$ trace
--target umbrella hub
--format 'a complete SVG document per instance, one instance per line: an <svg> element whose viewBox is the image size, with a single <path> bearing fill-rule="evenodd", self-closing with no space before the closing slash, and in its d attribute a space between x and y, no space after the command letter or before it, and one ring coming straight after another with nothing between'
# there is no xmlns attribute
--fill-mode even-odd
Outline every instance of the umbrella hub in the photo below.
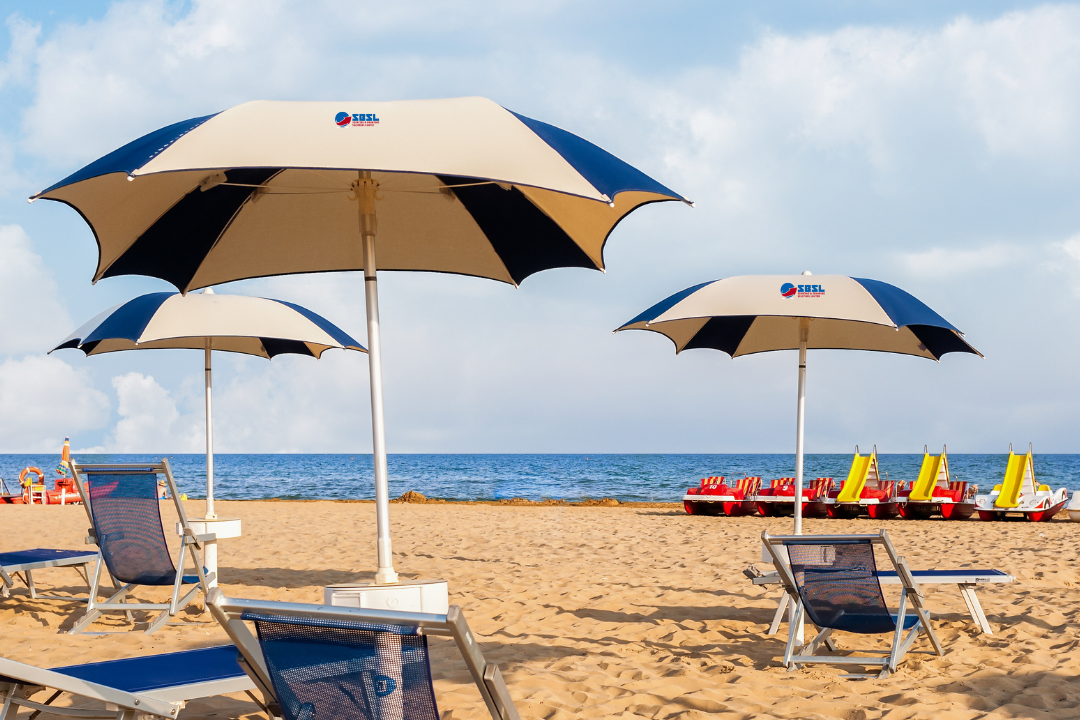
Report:
<svg viewBox="0 0 1080 720"><path fill-rule="evenodd" d="M358 201L360 232L363 237L374 237L377 233L377 221L375 205L376 200L381 200L382 196L378 194L379 182L371 176L370 171L361 171L358 178L351 185L350 199Z"/></svg>

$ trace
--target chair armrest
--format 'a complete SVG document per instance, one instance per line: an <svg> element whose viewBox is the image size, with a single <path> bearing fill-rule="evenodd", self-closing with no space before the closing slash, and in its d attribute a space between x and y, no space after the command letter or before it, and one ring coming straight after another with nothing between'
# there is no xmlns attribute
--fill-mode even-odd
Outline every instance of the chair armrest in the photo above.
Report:
<svg viewBox="0 0 1080 720"><path fill-rule="evenodd" d="M216 534L212 533L197 535L194 532L191 528L185 528L183 540L184 544L194 544L198 549L202 549L202 544L208 542L212 542L216 541Z"/></svg>

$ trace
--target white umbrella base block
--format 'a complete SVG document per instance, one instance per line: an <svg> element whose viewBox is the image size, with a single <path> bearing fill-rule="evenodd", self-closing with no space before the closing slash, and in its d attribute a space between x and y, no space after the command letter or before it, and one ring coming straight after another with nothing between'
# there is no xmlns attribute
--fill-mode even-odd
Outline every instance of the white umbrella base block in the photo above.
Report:
<svg viewBox="0 0 1080 720"><path fill-rule="evenodd" d="M438 580L418 580L414 581L388 584L355 583L327 586L324 590L324 603L328 605L366 609L374 609L435 614L447 614L449 606L447 581Z"/></svg>
<svg viewBox="0 0 1080 720"><path fill-rule="evenodd" d="M240 537L242 533L241 520L236 518L217 517L219 518L189 518L189 525L196 534L206 534L211 533L215 535L217 540ZM177 524L179 533L179 525Z"/></svg>

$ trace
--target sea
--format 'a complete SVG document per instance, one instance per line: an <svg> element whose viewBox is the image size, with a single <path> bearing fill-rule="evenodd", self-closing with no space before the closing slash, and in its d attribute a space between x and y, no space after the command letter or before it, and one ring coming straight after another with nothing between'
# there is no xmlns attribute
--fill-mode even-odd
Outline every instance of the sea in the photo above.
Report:
<svg viewBox="0 0 1080 720"><path fill-rule="evenodd" d="M795 475L793 454L400 454L388 458L390 497L414 490L430 498L457 500L494 500L511 498L580 500L611 498L621 501L678 502L688 487L697 486L701 477L720 475L735 479L750 475L768 479ZM373 499L372 455L308 454L219 454L215 456L215 498L220 499ZM1002 480L1007 462L1007 454L949 454L951 478L977 483L986 492ZM1034 468L1039 483L1080 491L1080 454L1036 454ZM205 456L201 454L167 455L180 491L192 498L205 498ZM0 474L11 493L16 493L21 469L33 465L53 479L60 454L0 455ZM805 478L832 477L839 482L847 476L852 454L812 454L805 456ZM922 454L883 454L879 456L879 470L891 480L913 480L918 476ZM75 460L86 463L134 463L156 461L161 455L76 455Z"/></svg>

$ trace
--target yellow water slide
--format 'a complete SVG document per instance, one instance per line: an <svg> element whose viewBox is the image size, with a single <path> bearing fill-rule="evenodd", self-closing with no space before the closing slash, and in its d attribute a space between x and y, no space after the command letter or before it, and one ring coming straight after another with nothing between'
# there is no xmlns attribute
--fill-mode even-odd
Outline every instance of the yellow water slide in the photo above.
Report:
<svg viewBox="0 0 1080 720"><path fill-rule="evenodd" d="M1021 495L1024 489L1025 481L1030 481L1030 487L1033 495L1036 489L1033 472L1033 461L1031 448L1026 455L1016 455L1010 445L1010 452L1005 476L1000 486L1000 490L994 505L998 508L1014 508L1019 506Z"/></svg>
<svg viewBox="0 0 1080 720"><path fill-rule="evenodd" d="M933 491L939 482L943 480L947 489L949 480L948 467L945 448L940 456L931 456L924 446L924 456L919 475L910 493L909 499L916 501L928 501L933 499Z"/></svg>
<svg viewBox="0 0 1080 720"><path fill-rule="evenodd" d="M876 469L876 448L869 456L860 456L857 447L849 473L836 500L837 503L858 502L872 468Z"/></svg>

